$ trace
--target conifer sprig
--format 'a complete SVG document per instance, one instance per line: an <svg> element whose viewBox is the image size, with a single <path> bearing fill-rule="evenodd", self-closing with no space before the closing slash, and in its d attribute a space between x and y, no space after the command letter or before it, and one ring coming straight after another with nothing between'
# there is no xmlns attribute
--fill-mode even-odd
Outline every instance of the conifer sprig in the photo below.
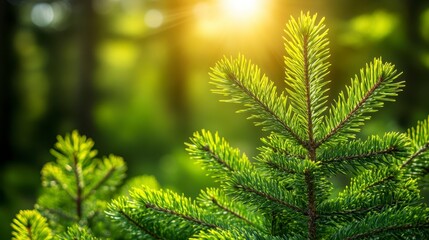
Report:
<svg viewBox="0 0 429 240"><path fill-rule="evenodd" d="M34 221L35 216L42 216L48 224L54 239L70 239L76 237L79 239L95 239L95 235L102 237L112 236L112 234L102 228L110 228L111 224L105 216L104 213L107 203L111 198L117 188L122 182L125 176L126 167L122 158L112 155L100 159L96 158L97 151L93 149L94 142L85 136L80 135L76 130L64 137L60 136L57 137L57 141L50 153L56 158L55 161L46 163L41 172L42 187L42 192L38 199L34 210L24 214L18 215L16 219L29 222ZM14 235L18 232L15 228Z"/></svg>
<svg viewBox="0 0 429 240"><path fill-rule="evenodd" d="M191 139L191 143L186 145L188 146L187 150L192 158L195 159L202 164L202 167L212 173L212 177L216 178L219 181L223 181L225 176L232 174L234 172L241 171L245 169L252 169L253 167L245 154L241 155L239 149L231 147L227 141L216 133L214 135L210 132L202 129L201 133L195 132Z"/></svg>
<svg viewBox="0 0 429 240"><path fill-rule="evenodd" d="M225 226L221 226L216 223L216 219L206 214L205 210L196 205L192 200L169 190L154 190L146 187L141 189L135 189L130 192L130 198L122 197L120 199L113 201L110 205L109 215L121 224L127 226L132 225L133 230L138 230L139 236L144 238L148 237L156 239L175 239L179 231L183 239L189 238L199 231L210 229L225 228Z"/></svg>
<svg viewBox="0 0 429 240"><path fill-rule="evenodd" d="M320 137L320 131L319 127L323 117L327 96L326 94L327 90L326 85L330 82L324 79L328 73L329 62L327 60L329 56L328 42L327 35L328 31L323 23L324 19L317 21L317 15L310 16L302 14L298 20L292 17L286 27L285 31L288 38L285 38L285 48L288 55L285 57L286 75L285 81L288 86L287 92L291 99L291 105L299 123L299 129L306 129L306 141L313 142Z"/></svg>
<svg viewBox="0 0 429 240"><path fill-rule="evenodd" d="M332 145L325 149L320 149L319 158L324 170L330 171L333 173L345 173L349 172L351 168L356 171L360 168L366 168L384 165L388 166L397 165L409 156L410 150L410 141L402 134L392 132L391 133L387 133L382 137L374 135L363 141L360 139Z"/></svg>
<svg viewBox="0 0 429 240"><path fill-rule="evenodd" d="M70 227L68 227L66 231L61 234L60 233L57 237L57 239L62 240L78 239L79 240L96 240L100 239L92 235L91 230L86 227L82 227L77 224L75 224Z"/></svg>
<svg viewBox="0 0 429 240"><path fill-rule="evenodd" d="M44 193L40 196L36 207L43 213L54 219L59 219L63 218L67 221L76 222L83 220L87 221L97 212L99 207L93 200L98 199L109 198L113 192L122 182L125 176L126 167L122 158L113 155L99 159L96 158L97 151L93 149L94 142L92 140L80 135L76 130L70 135L63 137L59 136L55 148L51 150L52 155L56 157L56 161L47 163L42 170L42 182ZM56 197L51 197L55 191Z"/></svg>
<svg viewBox="0 0 429 240"><path fill-rule="evenodd" d="M226 219L232 224L237 226L239 225L243 228L256 228L263 231L264 230L263 225L264 221L262 214L256 208L249 212L248 206L235 201L219 189L214 188L210 188L205 191L202 191L197 200L200 207L213 214L221 216Z"/></svg>
<svg viewBox="0 0 429 240"><path fill-rule="evenodd" d="M416 206L411 207L405 207L400 209L396 208L392 208L376 213L370 214L360 221L353 222L337 230L330 239L348 239L346 240L362 239L423 239L427 237L429 233L429 218L428 220L429 213L427 207Z"/></svg>
<svg viewBox="0 0 429 240"><path fill-rule="evenodd" d="M48 225L47 221L40 213L35 210L21 210L13 221L12 224L13 231L13 235L12 240L48 240L53 239L52 232Z"/></svg>
<svg viewBox="0 0 429 240"><path fill-rule="evenodd" d="M403 162L402 166L409 175L416 177L423 178L429 174L429 117L423 121L419 121L416 127L408 129L408 134L407 132L408 137L412 140L412 149L413 153ZM423 184L427 184L425 181Z"/></svg>
<svg viewBox="0 0 429 240"><path fill-rule="evenodd" d="M240 112L251 111L250 119L255 119L255 124L263 126L263 130L268 131L273 131L283 135L293 141L301 145L305 145L305 134L300 130L295 117L292 113L292 108L287 106L287 97L282 93L278 95L276 85L264 75L261 76L260 69L241 55L237 59L229 58L225 58L217 63L210 74L212 83L216 88L214 92L231 98L222 101L236 103L244 103L244 107Z"/></svg>
<svg viewBox="0 0 429 240"><path fill-rule="evenodd" d="M341 91L338 98L329 110L329 114L325 121L320 128L323 130L323 137L317 143L317 147L329 141L334 140L344 141L350 138L354 138L356 133L360 131L360 127L363 126L364 122L370 118L369 114L376 111L383 106L385 101L394 101L394 97L401 91L404 86L404 81L395 81L400 74L391 63L383 63L380 57L364 67L360 71L360 76L356 75L352 80L350 86L347 86L346 91Z"/></svg>

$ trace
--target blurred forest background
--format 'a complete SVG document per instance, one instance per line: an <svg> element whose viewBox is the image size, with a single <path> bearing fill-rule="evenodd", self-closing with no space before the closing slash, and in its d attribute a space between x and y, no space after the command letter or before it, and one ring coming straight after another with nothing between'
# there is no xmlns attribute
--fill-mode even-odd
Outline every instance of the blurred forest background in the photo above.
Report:
<svg viewBox="0 0 429 240"><path fill-rule="evenodd" d="M62 135L75 129L93 139L100 155L114 154L122 156L129 166L128 177L144 174L154 175L163 187L169 187L192 196L198 193L200 188L214 184L186 154L184 143L193 132L203 128L218 132L251 157L257 154L256 148L263 133L241 114L236 114L237 106L218 102L219 96L211 94L208 73L211 66L223 56L243 54L257 64L279 87L284 87L283 43L284 27L290 15L298 16L301 11L319 12L319 16L325 16L331 42L331 100L364 65L375 57L382 56L384 60L395 63L407 85L395 104L390 103L365 126L362 136L393 130L403 131L429 115L429 0L311 0L24 0L0 0L0 137L2 141L0 155L0 236L10 236L10 221L19 209L33 208L40 185L40 170L46 162L54 160L49 151L55 142L58 134Z"/></svg>

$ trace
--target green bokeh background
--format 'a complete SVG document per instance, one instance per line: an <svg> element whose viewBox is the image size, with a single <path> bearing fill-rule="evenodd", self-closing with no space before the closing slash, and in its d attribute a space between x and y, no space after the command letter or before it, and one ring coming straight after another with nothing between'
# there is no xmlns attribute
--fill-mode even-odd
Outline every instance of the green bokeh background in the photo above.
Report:
<svg viewBox="0 0 429 240"><path fill-rule="evenodd" d="M364 65L375 57L382 56L384 60L395 63L407 85L395 103L389 103L367 123L361 135L375 134L393 130L403 131L429 115L429 1L384 0L380 1L362 0L323 0L315 1L281 0L265 0L259 16L236 22L225 13L216 9L218 0L4 0L0 4L0 128L1 132L0 205L0 236L10 237L10 222L19 209L33 208L40 186L40 170L46 162L54 160L49 154L58 134L62 135L75 129L93 139L101 156L112 153L124 157L129 167L128 177L145 174L155 176L161 185L194 196L204 187L214 184L187 155L184 144L194 131L202 129L217 131L231 143L251 157L256 155L260 137L265 135L241 114L236 114L237 106L218 102L219 96L210 93L208 71L223 56L243 54L257 64L280 88L284 86L283 46L284 26L291 15L298 16L301 11L317 12L321 16L325 16L331 42L330 95L332 99Z"/></svg>

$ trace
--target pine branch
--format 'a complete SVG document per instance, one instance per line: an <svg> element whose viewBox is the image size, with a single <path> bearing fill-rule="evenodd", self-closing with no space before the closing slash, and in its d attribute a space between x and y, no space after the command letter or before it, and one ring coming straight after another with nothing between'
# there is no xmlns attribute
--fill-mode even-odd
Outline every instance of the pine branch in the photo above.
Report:
<svg viewBox="0 0 429 240"><path fill-rule="evenodd" d="M289 141L278 135L274 133L271 133L268 137L264 138L261 138L261 142L264 143L265 146L259 148L260 152L263 154L266 152L272 152L276 154L282 155L284 158L291 159L297 159L304 160L308 154L307 150L303 147L294 145Z"/></svg>
<svg viewBox="0 0 429 240"><path fill-rule="evenodd" d="M218 181L223 181L225 177L228 177L233 172L237 172L246 169L253 169L253 167L245 154L240 155L240 150L230 147L229 143L224 139L219 137L217 133L213 136L209 131L202 130L201 133L196 132L191 140L191 142L186 145L188 146L187 150L192 158L197 159L202 164L203 168L208 170L212 175L212 177L217 178Z"/></svg>
<svg viewBox="0 0 429 240"><path fill-rule="evenodd" d="M76 186L76 195L74 199L76 206L76 214L79 221L82 217L82 203L83 199L82 192L83 185L82 180L82 170L80 164L78 163L78 159L76 155L78 153L74 153L73 156L73 163L72 167L74 175Z"/></svg>
<svg viewBox="0 0 429 240"><path fill-rule="evenodd" d="M179 195L169 190L155 190L144 187L140 189L133 189L130 193L130 199L120 199L113 202L109 207L108 215L117 220L119 212L124 212L134 222L139 223L137 225L158 236L162 239L170 239L175 238L186 239L200 231L212 228L225 228L219 220L207 215L205 211L196 205L194 201Z"/></svg>
<svg viewBox="0 0 429 240"><path fill-rule="evenodd" d="M64 137L59 136L55 148L51 150L52 155L56 157L56 161L47 163L42 170L42 178L43 190L41 195L38 199L37 207L51 221L54 230L62 231L76 223L86 223L90 224L93 220L98 222L96 227L107 226L110 224L101 217L94 220L95 213L104 211L105 201L109 200L118 185L120 185L125 176L126 167L122 158L116 157L112 155L101 160L95 158L97 151L92 149L94 144L92 140L80 135L76 130Z"/></svg>
<svg viewBox="0 0 429 240"><path fill-rule="evenodd" d="M247 223L246 224L255 226L255 224L251 222L243 216L236 212L235 212L227 207L223 205L213 196L211 198L211 202L216 206L225 212L229 213L230 214L239 219L240 219Z"/></svg>
<svg viewBox="0 0 429 240"><path fill-rule="evenodd" d="M279 177L275 179L279 181L284 180L292 175L299 175L303 176L305 172L309 170L314 171L318 168L318 164L314 162L307 159L303 153L307 151L303 149L297 150L290 146L287 142L283 142L282 140L277 138L272 135L267 139L261 139L267 146L259 148L260 154L256 158L258 161L258 166L268 170L270 175Z"/></svg>
<svg viewBox="0 0 429 240"><path fill-rule="evenodd" d="M67 227L67 231L63 233L58 236L56 236L57 239L62 240L76 239L83 240L95 240L99 239L95 237L87 227L82 227L76 224L72 226L68 228Z"/></svg>
<svg viewBox="0 0 429 240"><path fill-rule="evenodd" d="M328 89L324 87L330 82L323 79L328 73L328 67L331 65L326 61L329 57L328 40L326 37L328 31L323 23L323 18L316 23L317 15L313 15L301 13L300 19L296 20L292 17L286 27L286 32L288 39L285 38L285 48L288 55L285 59L286 71L286 77L285 82L290 87L286 90L291 98L291 104L294 112L296 113L299 124L302 129L306 129L307 144L314 145L316 138L320 137L318 126L322 120L323 114L327 106L325 106L327 97L326 93Z"/></svg>
<svg viewBox="0 0 429 240"><path fill-rule="evenodd" d="M366 140L361 140L349 141L345 143L340 143L326 146L325 148L320 148L318 156L321 162L322 168L333 173L337 173L339 172L346 173L351 170L358 171L360 167L363 169L371 167L375 167L395 165L402 161L409 156L410 148L410 141L405 135L396 133L387 133L382 137L376 136L376 135L368 137Z"/></svg>
<svg viewBox="0 0 429 240"><path fill-rule="evenodd" d="M377 170L372 169L364 172L351 180L351 184L342 192L340 192L337 198L330 199L320 204L318 207L321 217L327 217L338 216L334 220L340 222L345 219L351 219L352 221L371 211L377 212L377 210L388 209L401 206L414 205L420 200L419 192L416 181L410 180L402 176L398 170L385 169Z"/></svg>
<svg viewBox="0 0 429 240"><path fill-rule="evenodd" d="M301 213L305 215L306 214L303 210L298 207L287 202L281 199L266 192L261 191L255 188L249 187L251 186L239 185L238 184L234 186L236 189L244 192L249 193L256 196L264 198L266 200L268 200L276 204L282 205L296 212L297 212Z"/></svg>
<svg viewBox="0 0 429 240"><path fill-rule="evenodd" d="M152 209L152 210L156 211L170 215L180 217L178 218L184 219L198 225L210 228L218 228L218 226L203 221L194 217L187 215L181 213L170 209L166 208L159 207L155 205L150 203L146 203L145 207L148 209Z"/></svg>
<svg viewBox="0 0 429 240"><path fill-rule="evenodd" d="M295 197L292 192L283 190L277 183L269 179L259 175L255 172L246 171L232 175L230 181L225 184L228 186L227 191L230 191L231 195L238 198L245 203L250 204L259 208L263 208L262 211L268 211L267 215L277 208L279 212L286 208L294 212L300 213L305 216L308 213L301 207L305 205L302 199Z"/></svg>
<svg viewBox="0 0 429 240"><path fill-rule="evenodd" d="M14 240L48 240L53 238L51 230L48 225L47 221L40 213L35 210L21 210L16 216L13 221L11 226L13 227L12 238Z"/></svg>
<svg viewBox="0 0 429 240"><path fill-rule="evenodd" d="M163 239L168 240L165 238L163 238L150 229L150 225L146 223L140 222L137 218L135 212L131 209L135 206L129 203L129 199L125 197L121 197L114 200L109 204L109 209L107 213L109 217L111 217L114 221L123 226L124 226L124 230L127 230L132 233L130 234L140 236L142 233L154 239L161 240Z"/></svg>
<svg viewBox="0 0 429 240"><path fill-rule="evenodd" d="M401 168L404 169L409 176L416 177L422 180L429 172L429 117L423 121L419 121L416 127L408 129L407 133L408 137L412 140L413 146L413 154L409 156L407 160L402 163Z"/></svg>
<svg viewBox="0 0 429 240"><path fill-rule="evenodd" d="M213 204L225 212L226 212L232 215L237 218L242 220L248 224L254 226L255 224L251 222L243 216L238 213L234 212L233 210L228 208L220 203L213 195L210 200L211 200Z"/></svg>
<svg viewBox="0 0 429 240"><path fill-rule="evenodd" d="M355 177L351 179L351 182L341 194L340 192L340 197L349 195L350 194L355 194L359 195L364 192L370 190L378 188L384 191L388 188L393 188L391 189L399 188L394 184L403 184L409 188L414 190L408 193L416 193L417 186L415 185L415 181L411 180L407 181L402 181L406 179L401 173L398 169L392 168L382 168L380 169L370 169L362 172ZM405 188L402 185L401 188Z"/></svg>
<svg viewBox="0 0 429 240"><path fill-rule="evenodd" d="M303 136L299 133L295 118L292 114L292 109L287 106L287 99L284 94L278 95L276 88L273 83L264 74L261 78L259 69L249 61L246 60L242 55L235 59L229 59L225 58L216 64L210 74L212 82L210 82L218 88L212 91L225 96L231 96L230 100L224 100L225 102L240 103L244 103L244 108L242 112L248 111L252 112L250 119L257 119L255 125L262 125L264 131L273 131L283 135L292 141L300 145L306 145Z"/></svg>
<svg viewBox="0 0 429 240"><path fill-rule="evenodd" d="M351 223L337 230L337 232L329 239L360 239L375 238L388 239L402 236L401 238L406 237L406 239L418 239L425 236L429 233L428 229L429 225L429 219L427 218L429 209L417 206L415 207L405 207L401 209L389 209L380 213L373 212L375 213L370 214L360 221Z"/></svg>
<svg viewBox="0 0 429 240"><path fill-rule="evenodd" d="M84 190L84 194L83 198L85 200L93 196L93 195L102 196L110 195L123 181L125 177L126 166L122 158L112 154L107 157L104 156L102 160L94 159L93 163L94 163L93 167L85 169L84 176L88 176L90 177L85 177L87 184Z"/></svg>
<svg viewBox="0 0 429 240"><path fill-rule="evenodd" d="M255 231L247 231L249 230L244 231L241 229L223 230L225 229L208 229L210 230L200 232L196 235L189 239L194 240L213 240L215 239L228 240L232 239L237 240L257 239L278 240L282 240L285 238L281 237L273 236L259 232Z"/></svg>
<svg viewBox="0 0 429 240"><path fill-rule="evenodd" d="M404 87L403 82L396 82L394 81L399 75L392 64L388 63L382 63L382 59L376 59L360 71L360 77L356 76L351 82L351 85L347 87L346 92L341 92L337 101L331 107L329 111L329 116L322 125L321 129L324 130L324 137L316 143L317 147L329 141L335 140L340 141L355 137L355 133L360 131L360 127L371 117L367 114L377 111L377 109L383 106L385 101L394 101L393 97L397 96L397 93Z"/></svg>
<svg viewBox="0 0 429 240"><path fill-rule="evenodd" d="M235 201L222 192L220 189L210 188L205 191L202 191L198 198L198 202L199 206L204 209L211 214L221 216L231 224L237 225L247 229L251 229L255 228L259 230L265 231L263 226L263 217L259 212L257 208L249 209L249 206L244 205L239 202Z"/></svg>
<svg viewBox="0 0 429 240"><path fill-rule="evenodd" d="M69 180L68 179L66 175L67 175L62 168L58 167L55 163L51 162L47 163L46 163L41 172L42 176L42 186L48 188L59 188L60 191L66 193L69 198L71 199L75 199L75 195L70 188L70 183L65 181Z"/></svg>
<svg viewBox="0 0 429 240"><path fill-rule="evenodd" d="M83 198L85 199L89 197L93 194L97 192L97 190L105 184L113 174L117 168L113 167L109 169L104 175L93 187L88 190L88 194L86 194Z"/></svg>
<svg viewBox="0 0 429 240"><path fill-rule="evenodd" d="M413 162L414 161L429 150L429 143L420 148L411 155L401 166L401 168L405 168L412 164Z"/></svg>
<svg viewBox="0 0 429 240"><path fill-rule="evenodd" d="M287 158L274 154L268 155L267 153L263 154L272 157L270 158L264 156L263 158L259 157L259 160L265 165L264 167L272 170L273 175L279 176L278 180L284 179L290 177L290 175L299 175L304 176L306 171L308 171L311 169L316 169L318 166L313 162L306 159L300 160L301 159Z"/></svg>
<svg viewBox="0 0 429 240"><path fill-rule="evenodd" d="M381 228L375 229L369 232L365 233L357 234L350 237L347 237L345 240L363 239L372 238L375 236L380 235L384 233L387 233L392 234L392 232L403 232L407 230L418 230L422 229L427 228L429 227L429 222L422 224L406 224Z"/></svg>
<svg viewBox="0 0 429 240"><path fill-rule="evenodd" d="M140 230L146 234L150 236L154 239L163 239L156 234L147 229L141 224L139 224L139 222L133 219L132 218L132 217L128 215L123 211L118 211L123 217L127 219L128 222L130 222Z"/></svg>
<svg viewBox="0 0 429 240"><path fill-rule="evenodd" d="M350 209L342 209L337 211L321 212L320 213L319 217L321 218L326 217L330 218L332 217L336 218L336 221L341 222L345 222L343 221L345 220L338 217L343 217L347 219L351 218L355 220L360 218L357 216L366 214L369 212L379 212L383 209L391 207L395 207L398 203L400 204L401 202L396 202L392 204L385 204L385 203L377 205L373 205L366 207L361 207Z"/></svg>

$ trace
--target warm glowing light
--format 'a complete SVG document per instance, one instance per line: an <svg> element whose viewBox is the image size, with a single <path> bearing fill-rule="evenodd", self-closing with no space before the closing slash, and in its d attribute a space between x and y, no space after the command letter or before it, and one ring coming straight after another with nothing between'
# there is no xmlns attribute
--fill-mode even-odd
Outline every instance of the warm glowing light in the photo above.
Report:
<svg viewBox="0 0 429 240"><path fill-rule="evenodd" d="M271 17L269 13L271 6L271 0L215 0L217 1L205 2L201 2L195 5L193 9L194 14L197 20L196 25L198 32L202 35L208 37L222 38L234 36L234 42L237 42L238 38L246 39L247 42L252 35L259 35L258 31L267 30L266 26Z"/></svg>
<svg viewBox="0 0 429 240"><path fill-rule="evenodd" d="M263 0L221 0L221 5L226 14L233 18L237 20L244 20L252 17L258 14L262 6L261 5Z"/></svg>
<svg viewBox="0 0 429 240"><path fill-rule="evenodd" d="M164 18L163 14L158 10L156 9L152 9L148 11L147 12L144 17L144 21L148 27L152 28L156 28L160 27L163 24Z"/></svg>

